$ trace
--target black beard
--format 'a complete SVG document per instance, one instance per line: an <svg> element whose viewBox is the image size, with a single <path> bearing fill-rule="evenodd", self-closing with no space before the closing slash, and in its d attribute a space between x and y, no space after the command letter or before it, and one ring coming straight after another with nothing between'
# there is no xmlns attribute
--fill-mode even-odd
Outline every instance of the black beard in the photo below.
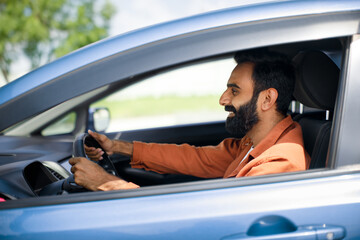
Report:
<svg viewBox="0 0 360 240"><path fill-rule="evenodd" d="M239 107L240 108L236 111L235 107L231 106L225 106L225 111L231 111L235 113L235 117L228 117L226 121L226 130L232 135L238 138L243 138L249 130L251 130L254 125L259 121L258 116L256 109L256 104L258 97L259 96L253 96L251 100L247 103Z"/></svg>

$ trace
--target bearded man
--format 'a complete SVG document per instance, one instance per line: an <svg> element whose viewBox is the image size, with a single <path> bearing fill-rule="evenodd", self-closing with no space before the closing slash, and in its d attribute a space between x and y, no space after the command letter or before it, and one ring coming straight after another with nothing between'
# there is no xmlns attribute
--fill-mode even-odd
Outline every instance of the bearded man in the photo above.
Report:
<svg viewBox="0 0 360 240"><path fill-rule="evenodd" d="M284 56L278 53L256 50L249 50L235 54L237 65L232 72L227 84L227 88L220 98L219 102L229 113L226 123L226 128L235 138L224 139L218 146L197 147L186 144L179 145L171 144L144 143L135 141L131 143L119 140L111 140L104 135L89 131L89 134L95 138L109 155L116 153L131 156L131 166L135 168L142 168L164 174L182 174L205 178L222 178L253 176L304 170L308 168L311 159L304 149L301 127L287 115L288 108L291 101L295 82L294 70L290 61ZM101 190L105 191L110 190L138 188L136 184L123 180L104 171L101 167L85 158L73 158L69 161L77 184L94 191ZM103 150L91 147L85 147L87 156L93 160L102 160Z"/></svg>

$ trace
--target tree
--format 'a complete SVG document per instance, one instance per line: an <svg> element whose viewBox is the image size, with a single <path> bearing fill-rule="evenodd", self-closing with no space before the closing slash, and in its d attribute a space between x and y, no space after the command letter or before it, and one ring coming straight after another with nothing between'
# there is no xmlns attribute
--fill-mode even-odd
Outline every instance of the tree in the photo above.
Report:
<svg viewBox="0 0 360 240"><path fill-rule="evenodd" d="M109 25L111 19L115 12L114 6L107 0L58 0L54 1L44 0L0 0L0 66L1 72L6 82L9 82L10 67L13 62L21 56L25 56L30 60L32 69L66 54L74 50L101 39L108 35Z"/></svg>

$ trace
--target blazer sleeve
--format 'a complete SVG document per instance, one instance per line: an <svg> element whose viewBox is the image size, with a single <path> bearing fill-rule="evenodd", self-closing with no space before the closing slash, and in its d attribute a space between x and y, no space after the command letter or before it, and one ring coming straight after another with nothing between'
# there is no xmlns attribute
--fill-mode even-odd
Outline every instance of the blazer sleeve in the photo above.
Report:
<svg viewBox="0 0 360 240"><path fill-rule="evenodd" d="M214 146L197 147L186 144L179 145L173 144L162 144L150 143L134 142L134 150L131 162L132 167L137 168L142 168L164 174L182 174L195 176L205 178L214 178L223 177L224 174L228 166L234 159L239 150L240 140L230 138L223 141L218 145Z"/></svg>

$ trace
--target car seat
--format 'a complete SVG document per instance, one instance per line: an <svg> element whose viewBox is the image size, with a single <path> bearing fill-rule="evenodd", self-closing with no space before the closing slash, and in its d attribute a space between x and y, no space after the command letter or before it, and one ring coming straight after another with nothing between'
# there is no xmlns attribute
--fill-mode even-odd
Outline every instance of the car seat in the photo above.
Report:
<svg viewBox="0 0 360 240"><path fill-rule="evenodd" d="M294 117L294 120L299 122L302 128L305 149L311 157L310 169L326 167L326 162L330 137L332 121L332 114L334 109L340 71L336 64L324 53L320 51L311 50L302 52L296 55L293 60L296 70L296 80L294 92L294 98L301 103L308 107L317 109L316 111L300 114ZM326 117L326 109L328 112L329 118Z"/></svg>

